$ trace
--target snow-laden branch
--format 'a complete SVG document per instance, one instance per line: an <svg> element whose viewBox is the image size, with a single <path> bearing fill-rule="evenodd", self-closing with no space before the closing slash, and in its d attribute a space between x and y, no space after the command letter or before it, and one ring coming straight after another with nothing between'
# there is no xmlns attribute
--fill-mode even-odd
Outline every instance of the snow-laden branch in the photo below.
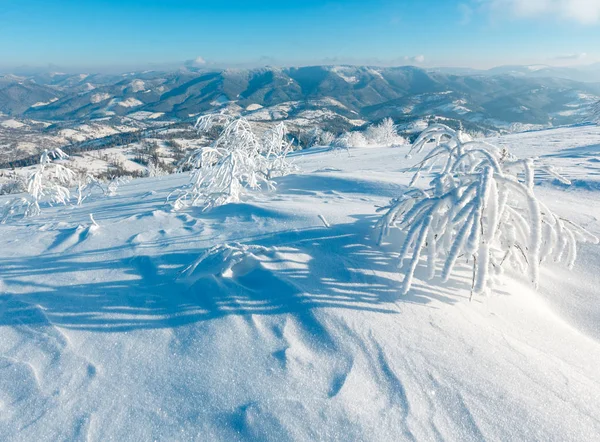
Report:
<svg viewBox="0 0 600 442"><path fill-rule="evenodd" d="M198 118L195 127L199 132L207 132L218 126L222 127L220 134L211 145L197 149L187 158L185 165L193 169L191 185L178 191L179 195L174 204L175 209L190 205L198 205L208 208L239 201L245 189L257 189L261 188L274 189L275 185L273 178L291 173L296 168L286 159L293 145L287 139L286 126L282 123L264 132L260 137L256 135L246 118L236 118L223 114L210 114Z"/></svg>
<svg viewBox="0 0 600 442"><path fill-rule="evenodd" d="M386 118L378 124L370 125L365 132L352 131L343 133L330 143L333 148L339 148L347 149L355 147L388 147L402 145L406 144L406 140L398 134L396 126L391 118Z"/></svg>
<svg viewBox="0 0 600 442"><path fill-rule="evenodd" d="M481 141L472 141L467 135L443 125L434 125L421 134L412 146L408 156L429 150L422 161L415 166L413 178L410 185L414 185L424 170L433 175L429 188L423 190L413 188L381 210L387 210L379 222L380 242L386 237L391 227L399 228L407 234L400 250L399 267L404 271L403 292L407 293L410 289L415 271L422 255L426 255L430 278L434 277L439 267L443 281L448 279L461 256L473 263L473 280L472 293L481 293L490 288L508 265L527 275L536 287L539 279L539 265L546 260L564 263L571 268L576 259L577 242L598 243L598 239L583 228L555 214L536 198L534 191L534 159L519 160L507 151ZM556 170L545 168L550 175L559 177Z"/></svg>
<svg viewBox="0 0 600 442"><path fill-rule="evenodd" d="M31 216L39 214L41 210L39 203L44 197L51 203L67 205L70 199L69 186L73 184L75 177L75 173L67 167L54 161L67 159L68 155L58 148L51 150L44 150L40 158L40 162L36 169L29 177L27 183L27 191L29 195L27 207L25 211L25 216Z"/></svg>

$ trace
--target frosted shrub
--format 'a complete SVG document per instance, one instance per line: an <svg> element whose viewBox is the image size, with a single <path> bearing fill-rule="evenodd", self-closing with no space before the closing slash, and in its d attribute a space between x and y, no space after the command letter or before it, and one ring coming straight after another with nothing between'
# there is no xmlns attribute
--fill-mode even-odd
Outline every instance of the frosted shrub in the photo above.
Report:
<svg viewBox="0 0 600 442"><path fill-rule="evenodd" d="M0 195L14 194L26 192L27 187L25 179L13 172L8 178L6 182L0 184Z"/></svg>
<svg viewBox="0 0 600 442"><path fill-rule="evenodd" d="M102 185L99 180L89 173L83 173L78 177L77 192L77 205L82 205L83 201L89 197L93 192L95 190L97 190L103 194L106 194L106 191Z"/></svg>
<svg viewBox="0 0 600 442"><path fill-rule="evenodd" d="M224 127L216 140L209 146L199 148L190 155L184 165L192 167L192 183L186 188L178 191L179 195L174 204L175 209L190 205L198 205L208 208L239 201L245 189L258 189L263 186L268 189L274 189L275 185L273 178L287 174L295 169L286 159L293 146L286 138L287 133L284 125L280 124L268 130L260 137L255 134L247 120L243 118L236 118L222 114L212 114L198 118L195 127L199 132L206 132L218 125Z"/></svg>
<svg viewBox="0 0 600 442"><path fill-rule="evenodd" d="M335 139L335 137L331 132L327 131L322 131L320 135L319 144L321 146L331 146Z"/></svg>
<svg viewBox="0 0 600 442"><path fill-rule="evenodd" d="M399 267L404 271L403 292L407 293L411 287L414 273L422 255L426 256L430 280L440 271L443 280L447 281L460 257L472 263L473 271L472 295L481 293L490 288L508 265L527 275L536 287L539 277L539 265L546 260L561 262L572 268L575 261L577 242L598 243L598 239L576 224L555 214L536 198L534 191L534 161L530 159L521 160L514 157L509 152L482 141L472 141L468 136L443 125L434 125L421 134L411 148L409 155L420 153L427 147L432 147L419 164L410 185L418 179L422 170L430 171L437 166L429 187L424 190L413 188L391 202L379 222L381 243L392 227L397 227L407 234L401 247ZM551 169L545 171L566 182Z"/></svg>
<svg viewBox="0 0 600 442"><path fill-rule="evenodd" d="M65 166L53 161L67 159L68 155L64 153L61 149L57 148L52 150L44 150L40 158L40 163L37 168L30 176L27 181L28 203L25 212L25 216L30 216L40 214L40 208L39 203L43 198L47 198L50 203L61 204L66 205L70 199L70 192L68 188L73 182L75 178L75 173Z"/></svg>
<svg viewBox="0 0 600 442"><path fill-rule="evenodd" d="M354 147L367 147L368 143L364 135L360 132L356 131L346 132L339 136L334 142L332 146L335 148L339 148L346 149Z"/></svg>
<svg viewBox="0 0 600 442"><path fill-rule="evenodd" d="M118 193L119 187L123 184L124 184L130 181L125 177L120 177L114 176L112 177L111 177L107 185L106 192L104 193L108 196L112 197L117 195Z"/></svg>
<svg viewBox="0 0 600 442"><path fill-rule="evenodd" d="M387 147L406 144L406 140L397 134L396 127L391 118L386 118L376 125L370 125L364 133L358 131L346 132L327 144L338 149L347 149L357 147Z"/></svg>
<svg viewBox="0 0 600 442"><path fill-rule="evenodd" d="M336 138L331 132L323 130L317 127L315 127L309 130L305 137L306 141L306 147L314 147L331 146Z"/></svg>
<svg viewBox="0 0 600 442"><path fill-rule="evenodd" d="M405 139L398 135L396 128L391 118L386 118L378 124L369 126L366 131L365 137L369 145L378 146L387 146L402 145L406 143Z"/></svg>

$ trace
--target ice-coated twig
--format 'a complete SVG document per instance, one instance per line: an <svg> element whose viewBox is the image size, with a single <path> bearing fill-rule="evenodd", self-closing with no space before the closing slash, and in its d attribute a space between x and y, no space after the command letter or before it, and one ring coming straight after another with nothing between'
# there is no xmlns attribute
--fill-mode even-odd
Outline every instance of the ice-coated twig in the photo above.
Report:
<svg viewBox="0 0 600 442"><path fill-rule="evenodd" d="M504 149L500 149L486 142L472 140L463 133L437 123L424 131L411 147L408 156L421 153L429 146L429 151L416 167L410 187L416 183L424 169L434 174L428 188L423 190L412 188L399 197L392 200L377 225L380 230L379 243L383 241L394 226L407 234L400 249L399 267L405 274L402 288L404 293L409 292L422 251L426 249L429 280L435 276L438 261L442 261L441 276L444 281L448 280L460 256L473 257L472 295L482 293L493 286L496 276L503 272L503 267L507 262L520 272L527 273L535 287L539 282L539 264L549 257L572 268L576 258L578 242L598 243L598 239L582 227L555 214L536 198L534 191L535 177L535 159L519 160ZM543 171L565 183L570 182L549 167L544 167Z"/></svg>

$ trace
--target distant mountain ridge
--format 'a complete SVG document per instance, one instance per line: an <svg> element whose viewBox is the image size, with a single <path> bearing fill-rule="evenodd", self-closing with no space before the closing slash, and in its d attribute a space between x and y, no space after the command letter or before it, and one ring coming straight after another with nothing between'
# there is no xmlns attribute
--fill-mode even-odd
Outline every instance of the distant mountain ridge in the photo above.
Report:
<svg viewBox="0 0 600 442"><path fill-rule="evenodd" d="M0 112L12 116L22 116L30 119L55 122L127 116L146 118L180 120L224 106L234 106L241 110L276 107L287 103L296 112L328 109L345 118L371 121L390 116L397 119L417 118L429 115L437 115L495 127L506 127L514 123L547 126L576 123L586 116L591 105L600 99L600 84L542 75L545 68L534 70L520 67L526 71L521 75L508 68L498 68L497 72L475 72L459 75L448 70L427 70L409 66L389 68L362 66L314 66L294 68L227 69L214 71L186 69L167 72L151 71L127 73L122 75L41 73L26 76L0 75Z"/></svg>

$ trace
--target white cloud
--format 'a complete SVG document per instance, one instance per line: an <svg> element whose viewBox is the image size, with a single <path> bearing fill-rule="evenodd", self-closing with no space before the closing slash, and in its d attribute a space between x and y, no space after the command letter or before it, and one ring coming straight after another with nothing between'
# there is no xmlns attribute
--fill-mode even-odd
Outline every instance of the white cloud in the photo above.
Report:
<svg viewBox="0 0 600 442"><path fill-rule="evenodd" d="M202 57L199 56L195 58L194 63L194 64L199 65L203 65L207 63L205 59Z"/></svg>
<svg viewBox="0 0 600 442"><path fill-rule="evenodd" d="M566 19L585 24L594 24L600 22L600 0L479 0L479 2L489 5L492 9L494 13L503 13L507 12L517 17L538 18L550 16L555 16L561 19Z"/></svg>
<svg viewBox="0 0 600 442"><path fill-rule="evenodd" d="M560 55L555 57L556 60L582 60L586 58L588 54L584 53L575 53L573 54L568 54Z"/></svg>
<svg viewBox="0 0 600 442"><path fill-rule="evenodd" d="M415 63L424 63L425 61L425 56L423 55L415 55L417 56L408 57L404 57L404 60L407 61Z"/></svg>
<svg viewBox="0 0 600 442"><path fill-rule="evenodd" d="M461 17L459 24L464 25L471 23L472 18L473 14L473 10L471 6L465 3L460 3L458 6L458 10Z"/></svg>

